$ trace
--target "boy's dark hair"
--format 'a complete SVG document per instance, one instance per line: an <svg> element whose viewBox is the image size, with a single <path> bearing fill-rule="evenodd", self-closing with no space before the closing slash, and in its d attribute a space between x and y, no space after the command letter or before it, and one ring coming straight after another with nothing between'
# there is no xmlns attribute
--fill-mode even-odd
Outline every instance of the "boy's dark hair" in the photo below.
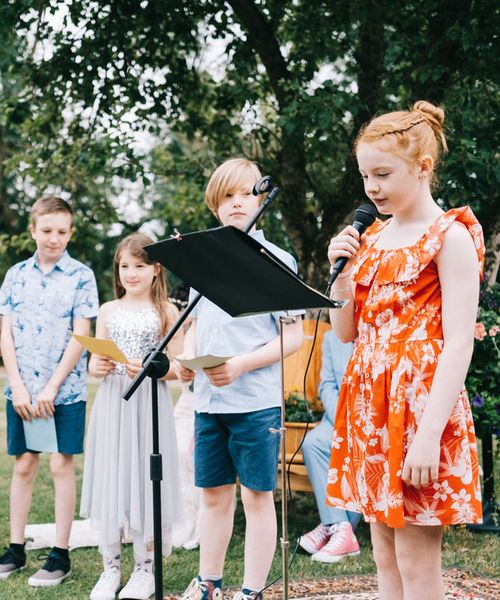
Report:
<svg viewBox="0 0 500 600"><path fill-rule="evenodd" d="M43 196L36 200L31 209L31 221L33 225L36 225L36 219L40 216L50 214L63 212L69 214L72 218L73 214L73 210L70 204L65 200L56 196Z"/></svg>

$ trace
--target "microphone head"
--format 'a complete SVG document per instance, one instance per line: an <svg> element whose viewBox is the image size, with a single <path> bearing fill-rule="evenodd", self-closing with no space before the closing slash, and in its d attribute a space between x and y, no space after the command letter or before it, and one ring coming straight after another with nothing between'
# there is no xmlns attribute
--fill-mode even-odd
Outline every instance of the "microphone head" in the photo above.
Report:
<svg viewBox="0 0 500 600"><path fill-rule="evenodd" d="M252 191L253 195L258 196L270 191L272 185L272 180L271 176L264 176L255 183Z"/></svg>
<svg viewBox="0 0 500 600"><path fill-rule="evenodd" d="M378 213L374 205L370 203L366 203L357 208L354 214L354 221L362 224L364 227L363 231L373 223L378 214Z"/></svg>

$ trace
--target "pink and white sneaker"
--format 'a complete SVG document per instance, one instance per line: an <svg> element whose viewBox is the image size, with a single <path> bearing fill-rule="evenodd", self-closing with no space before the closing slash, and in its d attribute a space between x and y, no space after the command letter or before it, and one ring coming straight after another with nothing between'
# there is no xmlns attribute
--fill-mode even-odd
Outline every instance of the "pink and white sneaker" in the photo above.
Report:
<svg viewBox="0 0 500 600"><path fill-rule="evenodd" d="M360 551L358 542L349 522L342 522L331 525L330 529L330 537L328 542L312 556L312 560L324 563L332 563L337 562L347 556L359 555Z"/></svg>
<svg viewBox="0 0 500 600"><path fill-rule="evenodd" d="M299 544L304 550L310 554L314 554L323 548L330 539L330 527L320 523L317 527L299 538Z"/></svg>

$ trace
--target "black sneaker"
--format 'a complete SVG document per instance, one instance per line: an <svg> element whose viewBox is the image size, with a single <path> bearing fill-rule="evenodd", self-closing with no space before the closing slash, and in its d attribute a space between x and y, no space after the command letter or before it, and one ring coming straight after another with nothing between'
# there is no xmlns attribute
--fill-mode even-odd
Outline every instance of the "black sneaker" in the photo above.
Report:
<svg viewBox="0 0 500 600"><path fill-rule="evenodd" d="M26 564L26 553L23 551L18 551L10 547L5 549L5 553L0 557L0 580L6 579L13 573L24 569Z"/></svg>
<svg viewBox="0 0 500 600"><path fill-rule="evenodd" d="M38 558L46 558L45 564L34 575L29 578L28 583L30 586L37 587L46 587L58 585L60 583L70 575L70 559L59 554L56 550L52 550L48 556L42 556Z"/></svg>

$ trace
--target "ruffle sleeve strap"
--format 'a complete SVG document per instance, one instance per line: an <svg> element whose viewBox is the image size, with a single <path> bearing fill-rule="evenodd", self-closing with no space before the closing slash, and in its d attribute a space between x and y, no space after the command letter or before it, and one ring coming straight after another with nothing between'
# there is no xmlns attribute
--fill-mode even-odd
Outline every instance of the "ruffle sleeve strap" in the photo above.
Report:
<svg viewBox="0 0 500 600"><path fill-rule="evenodd" d="M373 279L379 284L410 281L414 280L434 259L442 246L445 233L453 222L459 222L467 228L473 240L477 255L478 263L478 274L482 277L485 251L482 228L470 208L466 206L447 211L438 217L425 234L414 244L410 246L393 250L379 251L373 248L365 257L358 262L355 278L356 282L365 285L369 285Z"/></svg>

